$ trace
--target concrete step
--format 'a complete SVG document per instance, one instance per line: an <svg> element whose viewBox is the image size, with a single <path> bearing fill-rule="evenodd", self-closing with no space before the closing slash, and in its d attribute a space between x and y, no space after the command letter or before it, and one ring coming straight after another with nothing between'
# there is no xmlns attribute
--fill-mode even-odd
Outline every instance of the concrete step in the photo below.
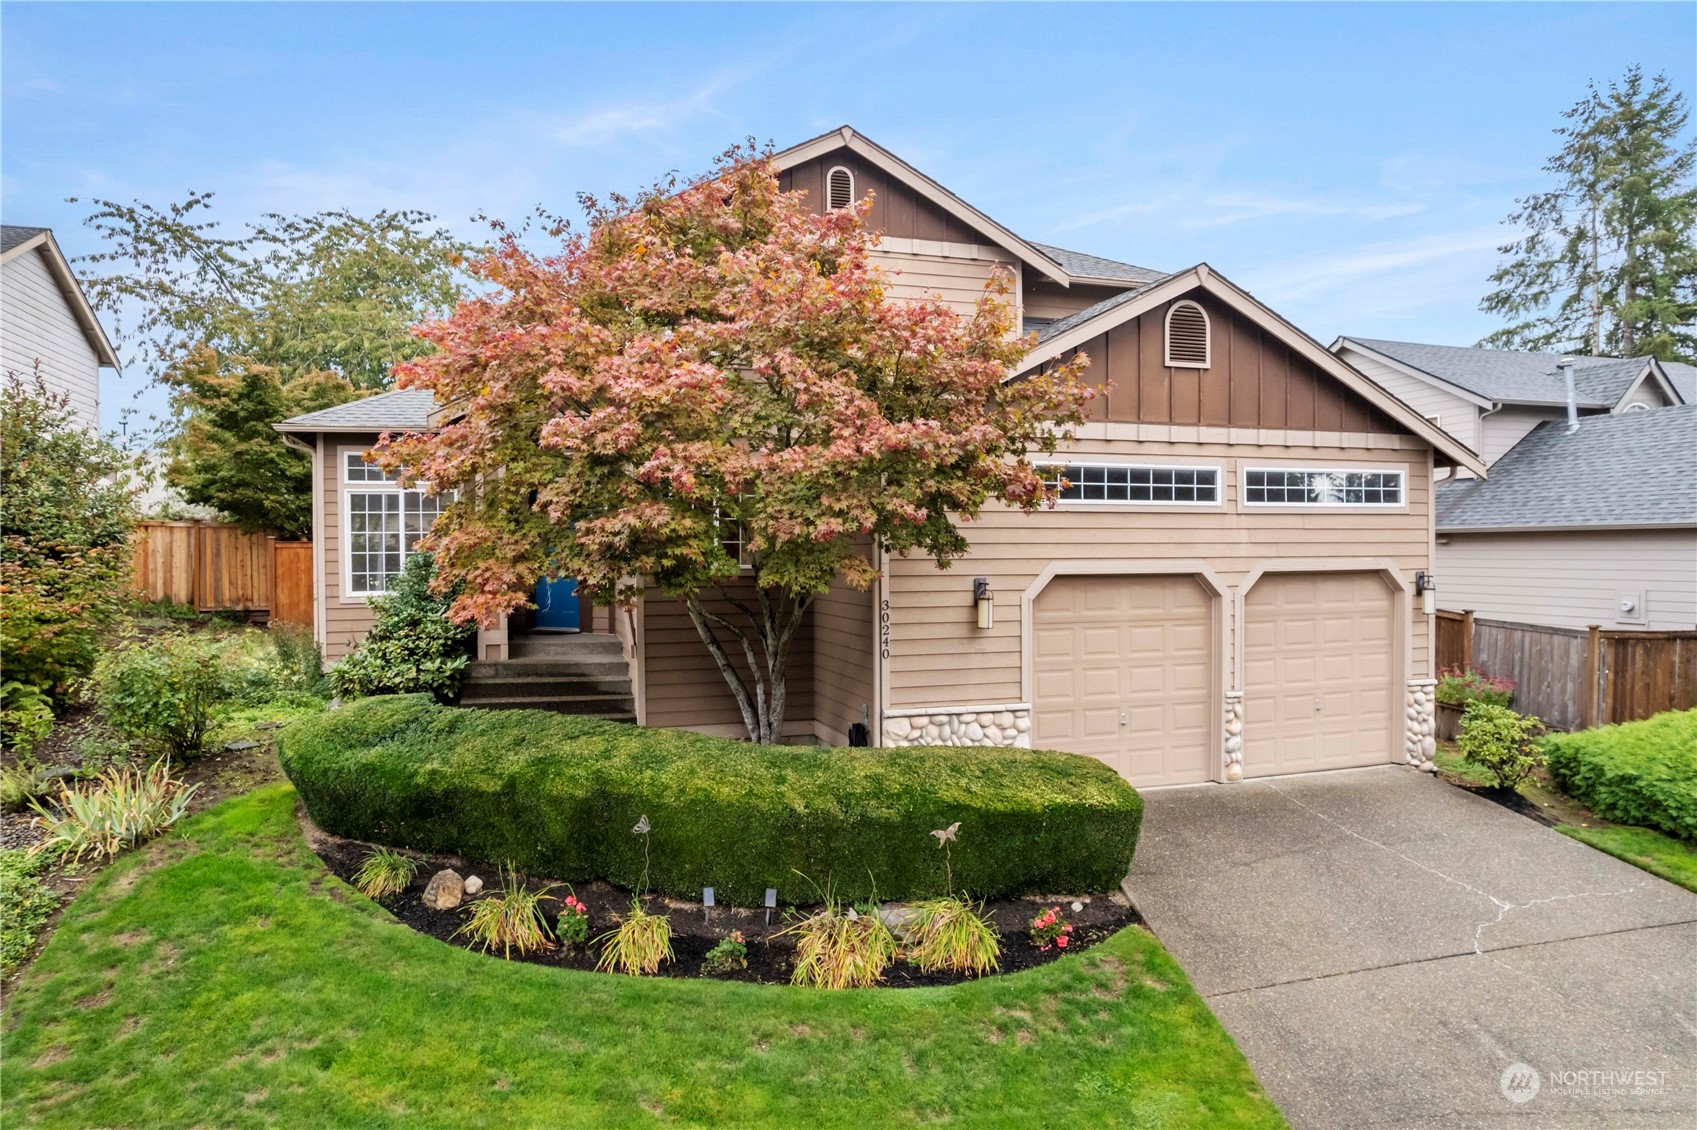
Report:
<svg viewBox="0 0 1697 1130"><path fill-rule="evenodd" d="M598 659L553 659L529 658L501 662L475 661L466 666L466 677L468 681L517 678L629 678L629 666L622 658L614 660Z"/></svg>
<svg viewBox="0 0 1697 1130"><path fill-rule="evenodd" d="M623 659L622 645L617 637L605 634L562 633L552 634L531 633L514 636L509 640L509 654L513 659L536 658Z"/></svg>
<svg viewBox="0 0 1697 1130"><path fill-rule="evenodd" d="M463 680L461 687L461 702L468 702L507 697L523 697L534 698L552 696L576 697L597 695L627 698L632 694L631 680L624 674L581 677L578 672L554 676L520 675L490 673Z"/></svg>

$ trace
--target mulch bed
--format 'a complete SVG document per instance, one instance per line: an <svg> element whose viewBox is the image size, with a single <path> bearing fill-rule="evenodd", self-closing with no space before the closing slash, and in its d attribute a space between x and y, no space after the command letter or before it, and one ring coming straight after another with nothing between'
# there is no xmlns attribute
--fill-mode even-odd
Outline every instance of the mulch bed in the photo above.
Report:
<svg viewBox="0 0 1697 1130"><path fill-rule="evenodd" d="M1563 823L1560 819L1513 789L1469 785L1453 778L1448 778L1450 784L1497 804L1511 811L1552 828Z"/></svg>
<svg viewBox="0 0 1697 1130"><path fill-rule="evenodd" d="M795 949L790 939L776 936L786 924L785 914L807 914L816 907L775 909L768 924L765 910L717 906L708 915L701 905L651 895L644 907L652 913L666 913L672 925L675 960L662 966L658 976L714 978L764 984L789 984ZM1001 933L1002 950L998 975L1032 968L1093 946L1128 925L1143 923L1139 915L1118 892L1108 895L994 900L984 908ZM408 890L375 901L412 930L464 948L475 948L466 937L455 937L476 898L499 892L501 880L495 867L445 855L419 857L421 866ZM614 926L614 915L628 912L632 893L611 883L595 882L556 887L554 894L562 898L569 891L590 908L590 945L558 949L511 958L541 965L592 971L598 954L593 938ZM302 809L298 815L308 842L333 874L349 883L374 845L328 835L313 825ZM455 910L435 910L420 899L430 877L443 868L481 877L486 884L483 895L472 897ZM1068 948L1042 952L1030 943L1029 923L1039 912L1054 905L1075 928ZM744 970L704 973L701 966L708 951L731 930L741 930L748 946L748 967ZM972 978L954 973L926 974L902 960L888 969L883 987L898 988L953 985ZM551 931L555 925L557 904L543 903ZM545 879L520 877L530 890L549 885ZM1071 910L1074 901L1082 903L1082 910Z"/></svg>

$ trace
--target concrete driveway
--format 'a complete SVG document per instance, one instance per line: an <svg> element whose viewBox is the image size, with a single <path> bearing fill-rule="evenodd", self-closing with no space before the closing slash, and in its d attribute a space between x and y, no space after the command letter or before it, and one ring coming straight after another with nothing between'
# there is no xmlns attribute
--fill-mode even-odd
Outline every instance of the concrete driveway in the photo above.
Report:
<svg viewBox="0 0 1697 1130"><path fill-rule="evenodd" d="M1414 770L1386 767L1233 784L1148 791L1143 837L1127 885L1133 901L1249 1058L1264 1086L1295 1127L1697 1127L1697 896L1509 811ZM1534 1068L1539 1089L1532 1095L1526 1071L1508 1088L1504 1073L1518 1063Z"/></svg>

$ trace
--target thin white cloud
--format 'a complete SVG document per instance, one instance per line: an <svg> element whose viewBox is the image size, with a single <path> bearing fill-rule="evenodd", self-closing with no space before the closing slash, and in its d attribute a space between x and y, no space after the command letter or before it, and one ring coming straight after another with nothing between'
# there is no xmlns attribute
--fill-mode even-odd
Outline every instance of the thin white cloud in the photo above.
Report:
<svg viewBox="0 0 1697 1130"><path fill-rule="evenodd" d="M1418 202L1376 204L1360 203L1343 203L1325 200L1281 197L1252 192L1215 193L1200 202L1203 213L1186 221L1184 226L1191 228L1221 227L1246 221L1284 216L1349 217L1373 220L1387 219L1415 214L1425 210L1426 205Z"/></svg>
<svg viewBox="0 0 1697 1130"><path fill-rule="evenodd" d="M1492 251L1506 240L1503 228L1494 226L1464 232L1431 234L1404 241L1376 244L1338 254L1314 257L1259 275L1259 288L1270 294L1283 295L1286 299L1303 298L1357 284L1363 279L1405 272L1413 268L1460 257L1479 257L1483 252Z"/></svg>
<svg viewBox="0 0 1697 1130"><path fill-rule="evenodd" d="M548 134L555 141L571 147L592 147L634 136L674 130L713 111L720 97L737 83L729 74L719 74L687 95L675 99L653 102L635 102L598 109L574 120L557 126Z"/></svg>

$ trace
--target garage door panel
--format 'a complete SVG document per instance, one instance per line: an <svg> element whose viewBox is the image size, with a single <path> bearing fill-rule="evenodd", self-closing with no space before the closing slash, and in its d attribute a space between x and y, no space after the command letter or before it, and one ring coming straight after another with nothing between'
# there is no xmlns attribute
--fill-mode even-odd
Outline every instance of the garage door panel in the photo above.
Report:
<svg viewBox="0 0 1697 1130"><path fill-rule="evenodd" d="M1034 606L1034 636L1049 645L1034 651L1033 744L1097 757L1138 785L1197 782L1210 777L1212 599L1192 577L1069 577L1053 580Z"/></svg>
<svg viewBox="0 0 1697 1130"><path fill-rule="evenodd" d="M1392 712L1397 698L1392 692L1393 599L1388 585L1375 573L1275 574L1262 578L1244 599L1245 774L1250 776L1380 763L1390 760Z"/></svg>

